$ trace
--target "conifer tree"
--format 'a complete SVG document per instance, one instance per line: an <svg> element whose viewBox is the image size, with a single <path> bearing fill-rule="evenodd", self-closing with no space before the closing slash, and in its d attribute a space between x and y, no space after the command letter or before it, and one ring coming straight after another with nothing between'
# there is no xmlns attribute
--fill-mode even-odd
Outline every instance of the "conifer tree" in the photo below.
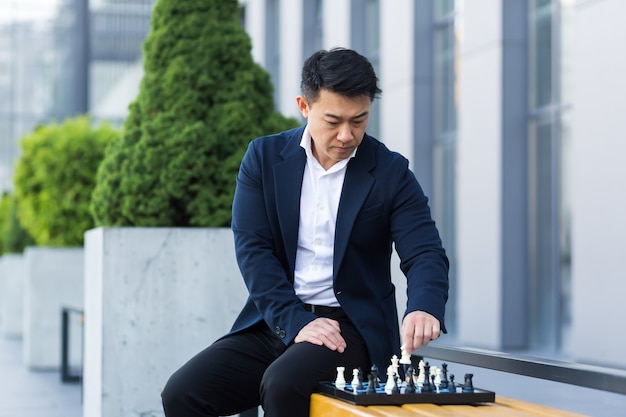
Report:
<svg viewBox="0 0 626 417"><path fill-rule="evenodd" d="M153 11L150 31L144 43L144 74L136 100L132 103L120 137L109 148L98 172L97 184L92 197L92 212L98 225L109 226L192 226L214 227L229 225L236 176L241 160L249 142L256 137L296 126L297 120L285 118L275 111L272 87L268 73L252 60L250 39L238 21L238 0L158 0Z"/></svg>
<svg viewBox="0 0 626 417"><path fill-rule="evenodd" d="M39 246L79 246L83 244L84 232L94 227L94 221L90 211L90 201L95 183L96 173L103 158L106 147L119 132L105 123L94 128L88 115L67 119L61 123L52 123L40 126L20 139L21 153L15 168L14 179L16 205L20 208L16 212L21 225Z"/></svg>

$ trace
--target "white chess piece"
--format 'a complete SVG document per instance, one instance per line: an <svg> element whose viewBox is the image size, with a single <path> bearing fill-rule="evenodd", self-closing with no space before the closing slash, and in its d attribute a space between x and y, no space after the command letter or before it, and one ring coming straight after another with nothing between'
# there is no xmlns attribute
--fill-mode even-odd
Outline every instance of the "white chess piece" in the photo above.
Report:
<svg viewBox="0 0 626 417"><path fill-rule="evenodd" d="M425 364L423 360L420 360L419 365L418 363L419 373L417 380L417 383L420 388L423 384L425 377Z"/></svg>
<svg viewBox="0 0 626 417"><path fill-rule="evenodd" d="M394 372L393 365L389 365L387 369L387 381L384 389L387 394L392 394L394 386L395 386L395 377Z"/></svg>
<svg viewBox="0 0 626 417"><path fill-rule="evenodd" d="M394 373L394 376L399 376L399 358L394 354L391 359L391 365L393 369Z"/></svg>
<svg viewBox="0 0 626 417"><path fill-rule="evenodd" d="M434 383L437 391L438 393L440 388L441 382L442 372L440 368L437 367L431 367L431 373L434 371L434 377L435 375Z"/></svg>
<svg viewBox="0 0 626 417"><path fill-rule="evenodd" d="M352 386L355 390L359 384L359 370L356 368L354 368L352 372L353 376L351 383Z"/></svg>
<svg viewBox="0 0 626 417"><path fill-rule="evenodd" d="M337 372L337 376L335 382L335 384L336 388L340 389L344 389L346 384L345 376L344 375L345 367L336 367Z"/></svg>
<svg viewBox="0 0 626 417"><path fill-rule="evenodd" d="M412 364L411 361L411 354L405 350L405 346L403 344L401 347L401 358L399 362L401 364L410 366Z"/></svg>

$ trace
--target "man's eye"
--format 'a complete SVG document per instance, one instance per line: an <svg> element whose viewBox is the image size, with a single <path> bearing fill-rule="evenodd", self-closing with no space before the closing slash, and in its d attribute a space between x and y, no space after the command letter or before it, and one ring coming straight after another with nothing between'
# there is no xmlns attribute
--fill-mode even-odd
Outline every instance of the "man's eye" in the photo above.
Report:
<svg viewBox="0 0 626 417"><path fill-rule="evenodd" d="M333 126L333 127L338 125L340 123L331 121L326 121L329 126Z"/></svg>

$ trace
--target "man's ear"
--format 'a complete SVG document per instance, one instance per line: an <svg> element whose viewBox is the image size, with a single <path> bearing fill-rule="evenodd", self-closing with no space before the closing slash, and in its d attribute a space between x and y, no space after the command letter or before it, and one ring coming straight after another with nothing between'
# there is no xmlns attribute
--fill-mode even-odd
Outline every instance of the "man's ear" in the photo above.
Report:
<svg viewBox="0 0 626 417"><path fill-rule="evenodd" d="M303 117L306 118L308 117L309 108L308 103L305 97L303 96L297 96L296 99L297 105Z"/></svg>

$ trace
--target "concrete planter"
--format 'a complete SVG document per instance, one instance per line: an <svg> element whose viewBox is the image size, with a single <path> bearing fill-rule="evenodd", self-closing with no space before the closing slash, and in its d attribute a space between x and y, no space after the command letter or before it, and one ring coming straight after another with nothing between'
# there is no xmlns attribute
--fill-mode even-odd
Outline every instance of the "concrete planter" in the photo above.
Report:
<svg viewBox="0 0 626 417"><path fill-rule="evenodd" d="M24 276L24 258L22 254L5 254L0 259L0 333L3 337L12 338L21 338L23 329L23 298Z"/></svg>
<svg viewBox="0 0 626 417"><path fill-rule="evenodd" d="M61 312L63 307L69 307L82 309L83 303L83 259L84 253L82 248L27 247L24 253L24 272L25 276L24 287L23 344L23 356L24 364L29 368L35 370L59 370L61 365ZM70 350L81 352L80 339L75 337ZM80 362L80 357L76 360Z"/></svg>
<svg viewBox="0 0 626 417"><path fill-rule="evenodd" d="M84 398L83 415L93 417L163 416L160 393L169 376L180 366L198 352L228 331L248 295L235 260L233 239L231 229L182 228L99 228L88 231L85 236L85 336L83 382Z"/></svg>

